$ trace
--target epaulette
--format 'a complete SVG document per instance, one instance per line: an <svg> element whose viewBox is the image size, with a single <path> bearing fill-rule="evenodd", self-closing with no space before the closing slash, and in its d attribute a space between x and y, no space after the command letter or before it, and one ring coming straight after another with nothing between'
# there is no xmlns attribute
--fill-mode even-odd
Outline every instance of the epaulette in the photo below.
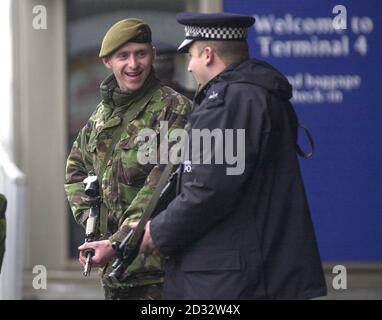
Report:
<svg viewBox="0 0 382 320"><path fill-rule="evenodd" d="M224 101L226 90L229 84L230 83L226 82L221 81L213 84L208 88L206 92L204 101L208 104L218 105L223 103Z"/></svg>

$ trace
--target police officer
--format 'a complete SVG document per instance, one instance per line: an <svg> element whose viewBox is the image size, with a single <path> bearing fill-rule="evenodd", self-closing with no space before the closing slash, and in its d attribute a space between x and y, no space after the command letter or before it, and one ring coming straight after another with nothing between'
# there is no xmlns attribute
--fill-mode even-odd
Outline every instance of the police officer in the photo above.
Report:
<svg viewBox="0 0 382 320"><path fill-rule="evenodd" d="M208 14L182 13L176 19L185 26L186 38L178 50L187 51L190 59L188 69L200 85L189 120L192 129L208 129L217 132L230 129L237 134L239 129L245 129L245 137L240 141L233 140L233 150L246 150L237 157L244 157L246 167L236 174L229 174L229 162L226 158L219 165L217 150L227 147L227 139L215 141L215 151L211 150L212 164L194 163L191 155L184 164L180 180L179 194L168 207L148 223L140 252L158 251L166 257L164 293L167 299L307 299L327 294L325 280L296 153L297 145L297 117L289 100L292 96L292 89L286 78L269 64L249 57L246 39L247 28L253 25L254 17L226 13ZM200 151L194 148L193 135L189 134L192 157Z"/></svg>
<svg viewBox="0 0 382 320"><path fill-rule="evenodd" d="M6 220L5 213L7 205L7 201L5 196L2 194L0 194L0 273L1 271L2 263L5 251L6 230Z"/></svg>
<svg viewBox="0 0 382 320"><path fill-rule="evenodd" d="M138 150L142 143L136 138L142 128L150 128L159 133L161 121L166 121L170 132L185 125L185 116L190 108L190 101L172 89L161 84L155 75L152 65L155 58L156 52L151 42L151 30L143 20L130 18L116 23L108 30L103 40L99 55L103 63L113 73L101 83L100 90L102 100L86 124L81 130L73 145L67 161L65 190L76 222L85 227L90 207L85 197L83 183L89 171L95 171L100 182L103 200L99 222L99 241L89 242L79 247L80 252L79 261L83 266L85 262L84 249L94 249L95 253L91 260L92 267L102 267L101 279L106 299L161 299L163 276L160 257L139 255L126 271L122 281L116 284L108 283L104 275L110 273L114 254L112 242L121 242L130 230L128 223L139 219L154 191L160 175L159 167L152 164L141 164L137 159ZM110 159L106 161L107 157L111 153Z"/></svg>

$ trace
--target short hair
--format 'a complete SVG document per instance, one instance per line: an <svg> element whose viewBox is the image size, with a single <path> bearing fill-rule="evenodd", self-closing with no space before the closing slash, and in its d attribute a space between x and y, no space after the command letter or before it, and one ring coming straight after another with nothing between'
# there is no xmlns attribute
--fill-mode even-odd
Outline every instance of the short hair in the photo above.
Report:
<svg viewBox="0 0 382 320"><path fill-rule="evenodd" d="M120 49L128 43L135 43L134 41L130 41L126 42L122 45L113 51L109 54L104 57L106 57L110 59L111 59L114 54ZM137 42L136 43L137 43L148 44L150 49L151 49L151 53L153 53L153 49L154 47L152 42Z"/></svg>
<svg viewBox="0 0 382 320"><path fill-rule="evenodd" d="M199 47L201 52L204 48L208 46L214 49L219 57L220 57L226 66L236 63L242 62L249 59L249 49L247 41L207 41L201 41Z"/></svg>

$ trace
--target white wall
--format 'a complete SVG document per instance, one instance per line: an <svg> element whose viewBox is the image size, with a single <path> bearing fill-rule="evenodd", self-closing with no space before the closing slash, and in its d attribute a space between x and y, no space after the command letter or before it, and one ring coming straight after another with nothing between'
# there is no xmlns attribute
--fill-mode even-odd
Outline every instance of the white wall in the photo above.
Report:
<svg viewBox="0 0 382 320"><path fill-rule="evenodd" d="M14 104L15 116L12 124L17 128L15 147L15 152L18 165L26 175L28 180L28 184L26 192L26 210L25 214L26 226L26 262L25 267L31 268L35 265L44 265L48 268L60 268L64 266L67 260L67 216L65 195L63 190L66 152L66 84L65 9L63 0L18 0L12 1L13 19L12 28L14 43ZM46 7L47 19L46 29L35 29L32 23L37 14L33 12L33 8L39 5Z"/></svg>
<svg viewBox="0 0 382 320"><path fill-rule="evenodd" d="M13 157L13 152L12 148L13 144L13 127L12 90L12 44L11 21L11 0L2 0L0 3L0 39L2 39L2 47L0 51L0 61L2 61L2 74L0 78L0 88L2 88L2 93L0 96L0 142L8 153Z"/></svg>

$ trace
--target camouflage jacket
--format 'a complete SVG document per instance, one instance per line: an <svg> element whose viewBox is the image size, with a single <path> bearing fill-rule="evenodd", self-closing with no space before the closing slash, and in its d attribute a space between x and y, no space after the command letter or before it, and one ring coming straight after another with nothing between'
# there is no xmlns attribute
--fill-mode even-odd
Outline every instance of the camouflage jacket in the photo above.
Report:
<svg viewBox="0 0 382 320"><path fill-rule="evenodd" d="M121 241L128 231L127 223L138 220L145 209L154 191L160 176L159 166L151 164L141 165L137 160L137 155L139 144L137 137L138 132L144 128L151 128L159 134L160 121L168 121L169 134L174 128L183 128L186 122L186 115L191 108L191 102L186 98L168 87L158 85L159 83L152 72L139 92L141 96L148 92L148 82L158 86L145 108L124 129L104 172L103 177L99 177L103 191L103 200L108 212L108 236L111 241ZM115 78L112 74L102 82L101 87L102 100L73 144L70 154L67 160L65 189L75 220L84 227L89 213L89 204L84 193L83 180L87 175L89 170L95 170L97 175L112 139L113 133L122 122L126 110L136 103L136 93L130 93L122 92L117 86ZM117 285L125 287L161 282L163 279L161 260L158 256L144 256L140 254L125 272L123 283ZM111 262L103 272L111 272Z"/></svg>

